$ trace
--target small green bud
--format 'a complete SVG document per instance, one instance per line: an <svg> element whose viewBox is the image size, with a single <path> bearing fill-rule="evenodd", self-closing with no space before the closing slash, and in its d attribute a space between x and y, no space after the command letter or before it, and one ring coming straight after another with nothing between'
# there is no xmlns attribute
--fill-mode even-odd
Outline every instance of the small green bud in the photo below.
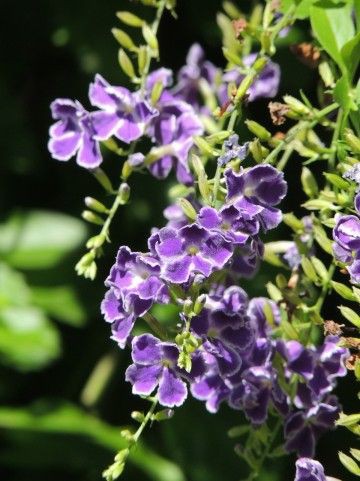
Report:
<svg viewBox="0 0 360 481"><path fill-rule="evenodd" d="M201 294L195 301L193 310L196 315L200 314L206 303L207 297L205 294Z"/></svg>
<svg viewBox="0 0 360 481"><path fill-rule="evenodd" d="M142 27L142 30L143 36L146 42L149 46L154 52L157 57L158 55L158 49L159 51L158 45L158 41L156 37L156 36L152 30L148 25L144 23Z"/></svg>
<svg viewBox="0 0 360 481"><path fill-rule="evenodd" d="M102 169L98 168L93 171L92 172L95 177L97 180L107 192L112 193L113 191L113 187L109 178Z"/></svg>
<svg viewBox="0 0 360 481"><path fill-rule="evenodd" d="M123 182L120 186L119 191L119 195L120 203L123 205L127 203L129 199L130 195L130 186L125 182Z"/></svg>
<svg viewBox="0 0 360 481"><path fill-rule="evenodd" d="M196 211L192 205L188 200L184 198L180 198L178 201L178 202L184 213L189 219L193 221L195 220L197 216L197 212Z"/></svg>
<svg viewBox="0 0 360 481"><path fill-rule="evenodd" d="M212 146L207 143L206 140L201 137L195 136L193 139L195 144L199 149L201 152L210 156L212 156L217 153L216 152L212 147Z"/></svg>
<svg viewBox="0 0 360 481"><path fill-rule="evenodd" d="M91 248L98 249L105 243L106 237L104 234L99 234L97 235L92 237L87 241L86 246L89 249L93 249Z"/></svg>
<svg viewBox="0 0 360 481"><path fill-rule="evenodd" d="M120 45L124 48L133 51L135 51L137 48L131 38L127 33L122 30L117 28L112 28L111 32Z"/></svg>
<svg viewBox="0 0 360 481"><path fill-rule="evenodd" d="M115 459L116 462L124 462L129 454L130 450L127 448L121 450L116 454Z"/></svg>
<svg viewBox="0 0 360 481"><path fill-rule="evenodd" d="M132 174L133 170L131 166L128 161L125 161L122 167L122 171L121 176L123 180L127 180L130 176Z"/></svg>
<svg viewBox="0 0 360 481"><path fill-rule="evenodd" d="M237 66L243 65L242 64L242 60L240 56L235 52L227 47L222 47L223 54L226 59L228 62Z"/></svg>
<svg viewBox="0 0 360 481"><path fill-rule="evenodd" d="M162 94L164 86L162 82L156 82L153 87L151 94L151 101L152 105L156 105Z"/></svg>
<svg viewBox="0 0 360 481"><path fill-rule="evenodd" d="M126 75L127 75L132 79L136 77L134 67L132 62L129 57L123 49L119 50L118 58L120 66Z"/></svg>
<svg viewBox="0 0 360 481"><path fill-rule="evenodd" d="M133 411L131 414L132 419L133 419L138 422L141 423L143 422L145 417L144 414L144 413L137 411Z"/></svg>
<svg viewBox="0 0 360 481"><path fill-rule="evenodd" d="M104 220L102 218L95 214L91 211L86 210L82 212L82 218L88 222L91 223L98 225L102 225L104 224Z"/></svg>
<svg viewBox="0 0 360 481"><path fill-rule="evenodd" d="M254 134L261 140L264 141L268 141L271 137L271 133L257 122L250 120L245 121L245 122L249 130Z"/></svg>
<svg viewBox="0 0 360 481"><path fill-rule="evenodd" d="M233 19L238 19L241 15L241 11L235 6L233 2L229 1L224 1L222 5L224 10L229 17Z"/></svg>
<svg viewBox="0 0 360 481"><path fill-rule="evenodd" d="M284 275L282 274L278 274L276 277L276 283L277 287L281 290L285 289L287 286L287 281Z"/></svg>
<svg viewBox="0 0 360 481"><path fill-rule="evenodd" d="M152 420L157 421L162 421L167 420L173 417L174 413L174 410L170 409L165 409L156 413L152 416Z"/></svg>
<svg viewBox="0 0 360 481"><path fill-rule="evenodd" d="M193 301L192 303L191 299L186 299L183 303L183 311L187 316L191 314L192 313L193 305Z"/></svg>
<svg viewBox="0 0 360 481"><path fill-rule="evenodd" d="M344 138L347 144L352 150L354 153L359 154L360 152L360 139L356 136L354 134L352 130L350 129L345 129L344 134Z"/></svg>
<svg viewBox="0 0 360 481"><path fill-rule="evenodd" d="M129 442L133 442L134 440L133 433L128 429L124 429L120 431L120 435Z"/></svg>
<svg viewBox="0 0 360 481"><path fill-rule="evenodd" d="M317 196L319 192L319 189L315 178L311 171L307 167L303 167L301 175L301 182L305 193L308 197L313 198Z"/></svg>
<svg viewBox="0 0 360 481"><path fill-rule="evenodd" d="M283 215L283 219L284 223L290 227L294 232L302 232L304 229L303 223L292 213L287 213Z"/></svg>
<svg viewBox="0 0 360 481"><path fill-rule="evenodd" d="M249 143L249 149L254 159L257 163L261 163L264 159L265 158L263 153L262 146L258 138Z"/></svg>
<svg viewBox="0 0 360 481"><path fill-rule="evenodd" d="M206 137L206 141L210 144L214 144L215 145L221 143L222 143L230 136L231 132L227 130L223 131L220 131L210 135Z"/></svg>
<svg viewBox="0 0 360 481"><path fill-rule="evenodd" d="M332 71L328 62L325 61L321 62L318 68L319 69L319 73L324 83L325 87L330 88L328 87L333 88L335 84L334 76Z"/></svg>
<svg viewBox="0 0 360 481"><path fill-rule="evenodd" d="M127 11L118 11L117 13L116 11L116 16L124 23L129 26L136 27L142 27L144 23L144 21L140 18L132 13L131 13Z"/></svg>
<svg viewBox="0 0 360 481"><path fill-rule="evenodd" d="M270 32L266 31L264 31L261 35L260 41L262 49L266 54L273 55L275 52L275 47L272 40L272 36Z"/></svg>
<svg viewBox="0 0 360 481"><path fill-rule="evenodd" d="M285 102L293 113L301 115L307 115L310 113L310 109L304 104L300 101L294 97L289 95L285 95L283 98Z"/></svg>
<svg viewBox="0 0 360 481"><path fill-rule="evenodd" d="M96 199L95 199L91 197L86 197L84 201L85 201L85 204L88 208L93 210L99 213L108 213L108 208L107 210L106 206Z"/></svg>
<svg viewBox="0 0 360 481"><path fill-rule="evenodd" d="M146 68L149 58L149 53L148 48L144 45L143 45L139 47L138 56L138 69L140 74L142 75L144 72Z"/></svg>

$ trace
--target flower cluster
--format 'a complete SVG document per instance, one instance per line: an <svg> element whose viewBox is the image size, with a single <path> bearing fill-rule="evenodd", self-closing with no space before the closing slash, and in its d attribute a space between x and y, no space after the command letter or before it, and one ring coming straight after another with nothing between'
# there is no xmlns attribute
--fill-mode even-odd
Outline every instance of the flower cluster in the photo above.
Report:
<svg viewBox="0 0 360 481"><path fill-rule="evenodd" d="M360 217L360 194L357 194L354 201L355 210L357 215L343 215L337 214L335 218L336 221L336 225L333 231L333 235L334 241L333 248L335 256L338 260L346 265L351 278L351 281L357 284L360 284Z"/></svg>

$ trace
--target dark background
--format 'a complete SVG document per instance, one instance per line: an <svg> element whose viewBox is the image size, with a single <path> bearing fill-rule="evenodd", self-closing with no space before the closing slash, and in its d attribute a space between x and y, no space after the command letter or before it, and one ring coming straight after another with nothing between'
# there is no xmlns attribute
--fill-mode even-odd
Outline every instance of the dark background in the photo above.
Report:
<svg viewBox="0 0 360 481"><path fill-rule="evenodd" d="M59 322L56 315L50 316L62 340L62 355L39 370L20 369L5 360L0 369L0 405L14 408L11 412L0 411L0 476L7 481L45 481L100 480L102 470L113 460L117 431L107 435L102 437L100 428L89 435L91 421L82 413L74 419L59 416L57 429L50 423L45 429L40 421L41 416L69 403L113 426L129 424L131 410L146 408L145 402L131 396L130 386L122 380L130 358L127 352L119 351L109 338L109 326L105 324L99 312L99 305L104 293L103 282L120 244L130 245L133 250L143 250L150 227L164 222L161 213L167 202L167 190L172 181L160 183L149 177L139 176L133 184L132 202L118 214L112 228L112 244L106 247L106 255L99 264L100 270L95 282L78 279L72 267L84 250L81 244L50 269L25 269L15 264L30 286L67 285L75 291L84 314L84 323L77 327ZM0 25L1 53L0 96L1 114L0 205L1 221L5 223L11 214L36 210L57 211L79 218L86 194L107 201L91 175L71 161L66 165L51 159L47 150L48 128L51 123L49 104L56 97L76 98L87 106L87 86L97 71L115 85L126 83L117 64L117 45L110 32L111 27L119 25L114 12L122 9L135 11L146 16L151 11L126 0L100 2L93 0L15 2L2 0ZM245 465L233 453L234 440L228 439L226 432L232 426L243 422L241 415L223 407L216 416L208 414L200 402L189 400L172 419L145 432L144 441L153 451L178 464L189 481L237 480L246 477ZM161 64L176 70L183 64L189 46L196 40L204 46L208 56L216 65L223 65L220 33L214 20L222 2L215 0L179 0L178 21L166 14L159 33ZM288 93L296 94L301 87L312 100L316 101L317 75L297 61L285 46L280 48L275 58L282 66L281 94ZM102 357L110 353L116 361L112 375L94 406L81 407L81 394L87 380ZM347 434L343 431L326 435L319 448L319 459L325 463L329 474L349 479L337 460L336 451L347 448ZM293 457L269 462L261 481L287 481L293 479ZM295 159L288 170L289 193L285 210L292 210L302 198L299 183L300 166ZM270 127L266 103L261 101L249 106L249 116ZM273 273L264 267L254 283L247 283L249 292L256 295L265 294L264 284ZM129 481L153 479L130 463L123 477ZM105 169L115 176L120 172L117 157L106 155ZM349 410L353 391L350 380L342 382L342 393L348 393L349 400L341 398ZM293 33L297 39L307 37L305 26ZM27 427L21 419L23 413L30 413L32 421ZM88 234L94 235L98 228L89 226Z"/></svg>

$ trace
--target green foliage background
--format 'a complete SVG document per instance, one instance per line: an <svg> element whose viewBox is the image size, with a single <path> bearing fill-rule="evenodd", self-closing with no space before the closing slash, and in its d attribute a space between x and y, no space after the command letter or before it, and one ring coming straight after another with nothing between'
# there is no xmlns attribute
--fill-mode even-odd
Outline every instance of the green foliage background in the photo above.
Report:
<svg viewBox="0 0 360 481"><path fill-rule="evenodd" d="M79 220L85 196L90 194L103 200L102 192L92 177L72 162L65 165L51 159L46 147L48 128L50 124L49 104L54 97L77 98L87 106L87 87L95 72L99 72L116 85L125 82L117 65L117 46L109 31L116 24L115 10L134 9L141 15L146 15L138 4L124 0L100 2L94 0L17 2L3 0L0 33L2 67L0 75L1 132L0 227L0 478L9 481L91 481L101 479L101 471L112 461L114 453L122 444L118 426L130 423L130 411L145 408L143 401L131 396L130 387L124 381L124 370L129 361L129 354L118 350L109 338L110 330L99 314L99 305L104 293L103 281L112 263L118 244L128 244L135 250L144 248L149 227L163 223L161 212L167 201L167 189L171 182L160 184L149 177L139 176L133 188L133 200L118 216L112 229L113 244L107 247L96 281L92 283L76 277L73 267L81 253L86 237L93 231ZM202 481L239 480L245 473L245 467L233 452L234 440L228 439L226 433L231 426L243 422L241 415L223 407L217 416L208 414L201 403L190 400L170 422L159 424L145 434L143 443L134 453L123 477L128 481ZM160 29L161 64L177 70L183 63L189 47L195 40L203 44L209 58L219 65L223 63L220 46L220 34L215 21L216 12L222 8L219 0L179 0L178 21L167 15ZM316 73L301 65L284 45L277 54L283 73L281 92L295 94L301 87L312 99L316 99ZM341 431L327 435L320 445L319 458L326 464L329 473L348 479L337 461L336 450L348 448ZM270 462L260 481L283 481L293 479L293 458ZM290 186L286 209L290 210L300 197L299 165L291 169ZM94 403L89 402L101 383L86 384L101 359L99 379L103 379L109 365L115 367ZM249 116L265 124L270 124L265 101L249 107ZM271 272L264 267L254 283L248 283L247 287L253 295L265 294L264 282ZM342 381L342 400L349 409L354 390L349 380ZM108 156L105 166L115 177L120 170L115 158ZM292 32L292 42L307 38L308 33L300 27ZM239 5L246 10L251 2L243 0ZM161 312L164 317L171 316L171 312Z"/></svg>

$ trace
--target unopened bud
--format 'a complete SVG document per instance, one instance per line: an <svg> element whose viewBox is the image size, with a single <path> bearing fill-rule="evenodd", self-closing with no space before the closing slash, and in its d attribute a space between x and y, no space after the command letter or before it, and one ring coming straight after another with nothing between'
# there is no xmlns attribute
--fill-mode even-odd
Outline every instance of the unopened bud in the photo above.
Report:
<svg viewBox="0 0 360 481"><path fill-rule="evenodd" d="M148 25L144 23L142 27L142 30L143 36L146 42L149 46L154 52L157 57L158 54L158 41L156 37L156 36L152 30Z"/></svg>
<svg viewBox="0 0 360 481"><path fill-rule="evenodd" d="M174 410L170 409L165 409L158 412L152 416L152 419L156 421L160 421L167 420L173 417L174 414Z"/></svg>
<svg viewBox="0 0 360 481"><path fill-rule="evenodd" d="M288 106L290 108L290 112L293 113L301 115L306 115L310 113L310 109L303 103L294 97L289 95L285 95L283 98L285 102Z"/></svg>
<svg viewBox="0 0 360 481"><path fill-rule="evenodd" d="M245 122L249 130L257 136L260 140L264 141L268 141L271 137L271 133L257 122L250 120L245 121Z"/></svg>
<svg viewBox="0 0 360 481"><path fill-rule="evenodd" d="M138 56L138 69L140 74L143 74L146 68L149 57L149 52L147 47L145 46L141 46L139 47Z"/></svg>
<svg viewBox="0 0 360 481"><path fill-rule="evenodd" d="M264 158L261 144L258 138L253 141L249 143L249 149L254 159L257 163L261 163L262 162Z"/></svg>
<svg viewBox="0 0 360 481"><path fill-rule="evenodd" d="M189 219L193 221L195 220L197 216L197 212L196 211L192 205L188 200L184 198L180 198L178 202L184 213Z"/></svg>
<svg viewBox="0 0 360 481"><path fill-rule="evenodd" d="M118 55L118 59L120 66L126 75L132 79L136 77L134 67L132 62L129 57L123 49L121 48Z"/></svg>
<svg viewBox="0 0 360 481"><path fill-rule="evenodd" d="M352 130L350 129L345 129L344 134L344 138L346 142L347 145L351 148L354 153L359 154L360 152L360 139L356 136L354 134Z"/></svg>
<svg viewBox="0 0 360 481"><path fill-rule="evenodd" d="M151 93L151 101L152 105L156 105L161 96L163 91L164 85L163 83L159 81L160 82L156 82L153 87Z"/></svg>
<svg viewBox="0 0 360 481"><path fill-rule="evenodd" d="M99 168L98 168L93 171L92 171L95 177L102 186L107 192L113 192L113 187L110 180L103 170Z"/></svg>
<svg viewBox="0 0 360 481"><path fill-rule="evenodd" d="M230 136L231 132L227 130L223 130L225 131L220 131L210 135L206 137L206 141L211 144L217 144L222 143Z"/></svg>
<svg viewBox="0 0 360 481"><path fill-rule="evenodd" d="M192 303L191 299L186 299L183 303L183 311L185 315L187 315L191 314L193 307L193 301Z"/></svg>
<svg viewBox="0 0 360 481"><path fill-rule="evenodd" d="M109 211L108 210L104 204L103 204L99 201L98 200L91 197L86 197L84 201L87 207L99 213L106 213Z"/></svg>
<svg viewBox="0 0 360 481"><path fill-rule="evenodd" d="M125 161L122 167L122 171L121 176L123 180L127 180L130 176L132 174L133 170L129 162L127 161Z"/></svg>
<svg viewBox="0 0 360 481"><path fill-rule="evenodd" d="M194 312L196 315L200 314L206 303L207 297L205 294L201 294L196 300L194 304L194 309L193 307Z"/></svg>
<svg viewBox="0 0 360 481"><path fill-rule="evenodd" d="M132 419L133 419L138 422L141 423L143 422L145 415L144 417L144 413L137 411L133 411L131 414Z"/></svg>
<svg viewBox="0 0 360 481"><path fill-rule="evenodd" d="M92 211L86 210L82 212L82 218L88 222L98 225L102 225L104 224L104 220L99 216L95 214Z"/></svg>
<svg viewBox="0 0 360 481"><path fill-rule="evenodd" d="M122 47L132 51L137 49L136 48L136 47L130 36L125 32L124 31L117 28L112 28L111 32L115 38Z"/></svg>
<svg viewBox="0 0 360 481"><path fill-rule="evenodd" d="M319 192L318 186L315 178L311 171L307 167L303 167L301 175L301 182L305 193L308 197L312 198L317 196Z"/></svg>
<svg viewBox="0 0 360 481"><path fill-rule="evenodd" d="M119 192L119 196L120 202L121 204L125 204L128 202L130 195L130 186L125 182L124 182L120 185Z"/></svg>

